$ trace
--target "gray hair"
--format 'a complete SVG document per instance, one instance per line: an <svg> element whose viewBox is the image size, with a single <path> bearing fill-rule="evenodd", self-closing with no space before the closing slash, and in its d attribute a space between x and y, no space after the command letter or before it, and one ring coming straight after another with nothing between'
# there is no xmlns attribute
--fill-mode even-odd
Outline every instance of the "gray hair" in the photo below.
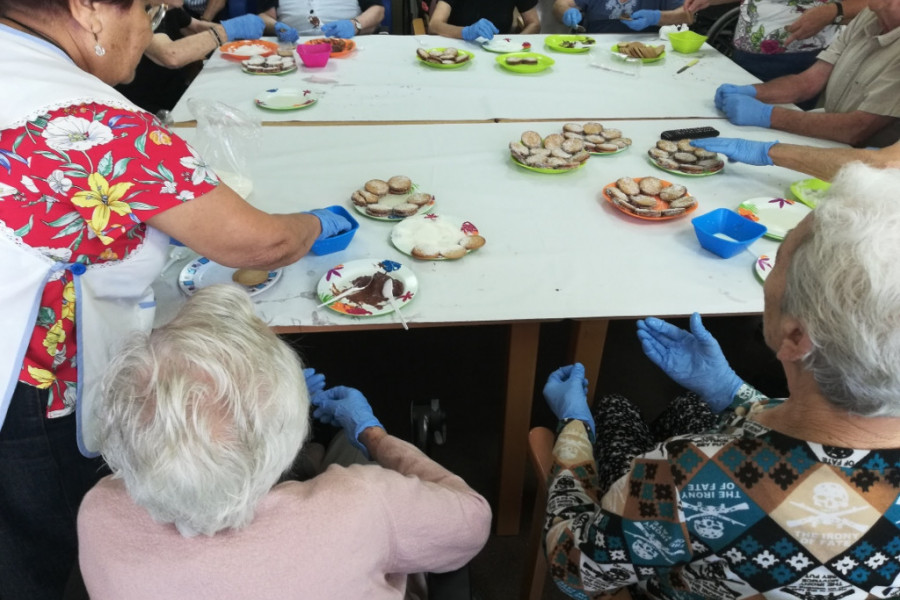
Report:
<svg viewBox="0 0 900 600"><path fill-rule="evenodd" d="M291 464L308 432L308 397L300 358L255 315L247 293L234 285L216 285L197 291L170 324L131 340L112 362L103 383L103 397L99 406L101 451L116 477L122 478L130 496L158 522L175 524L181 535L212 534L226 528L239 528L251 522L256 505Z"/></svg>
<svg viewBox="0 0 900 600"><path fill-rule="evenodd" d="M786 274L786 285L782 301L782 312L802 320L814 347L804 359L804 367L811 372L825 398L838 407L863 416L900 416L900 256L900 190L900 170L880 170L853 162L838 173L827 197L814 210L811 231L795 250Z"/></svg>

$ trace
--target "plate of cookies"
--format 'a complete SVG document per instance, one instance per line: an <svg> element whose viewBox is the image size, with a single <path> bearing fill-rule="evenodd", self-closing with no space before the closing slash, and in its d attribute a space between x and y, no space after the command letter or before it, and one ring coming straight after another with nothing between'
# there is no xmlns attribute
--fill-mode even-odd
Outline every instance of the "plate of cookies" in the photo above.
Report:
<svg viewBox="0 0 900 600"><path fill-rule="evenodd" d="M554 51L568 53L582 53L589 52L592 47L597 43L594 38L584 35L549 35L545 40L545 45Z"/></svg>
<svg viewBox="0 0 900 600"><path fill-rule="evenodd" d="M621 42L611 47L611 51L616 54L620 54L632 58L639 58L644 64L656 62L665 58L665 45L652 46L644 44L640 42Z"/></svg>
<svg viewBox="0 0 900 600"><path fill-rule="evenodd" d="M532 52L517 52L515 53L504 54L495 58L499 66L507 70L517 73L531 74L543 71L551 67L556 62L551 58L544 55Z"/></svg>
<svg viewBox="0 0 900 600"><path fill-rule="evenodd" d="M278 281L282 273L282 269L275 269L270 271L227 267L218 264L205 257L198 257L183 268L178 277L178 284L183 293L190 296L200 289L215 284L237 283L243 286L252 297L268 289Z"/></svg>
<svg viewBox="0 0 900 600"><path fill-rule="evenodd" d="M695 198L689 194L685 186L658 179L652 176L640 178L623 177L603 188L603 197L611 204L624 213L637 218L657 221L678 218L697 210L698 204Z"/></svg>
<svg viewBox="0 0 900 600"><path fill-rule="evenodd" d="M363 187L353 192L351 200L355 209L361 214L374 219L386 221L395 221L419 214L430 213L434 209L435 200L433 195L418 191L418 186L414 185L408 176L396 175L387 180L373 179L366 182Z"/></svg>
<svg viewBox="0 0 900 600"><path fill-rule="evenodd" d="M415 258L426 260L449 260L462 258L470 252L482 247L485 243L485 238L479 234L477 227L471 222L450 216L433 214L412 216L395 225L391 233L391 241L398 250Z"/></svg>
<svg viewBox="0 0 900 600"><path fill-rule="evenodd" d="M417 60L421 63L431 67L447 69L458 68L466 65L474 58L474 54L465 50L460 50L453 47L441 47L432 49L418 48L416 54Z"/></svg>
<svg viewBox="0 0 900 600"><path fill-rule="evenodd" d="M265 57L257 55L241 62L243 72L254 75L282 75L296 71L298 67L293 57L287 56L272 55Z"/></svg>
<svg viewBox="0 0 900 600"><path fill-rule="evenodd" d="M590 122L585 124L573 123L567 123L563 125L562 136L566 139L581 139L585 150L594 155L610 155L625 151L633 143L630 138L623 137L622 131L616 128L608 128L597 122Z"/></svg>
<svg viewBox="0 0 900 600"><path fill-rule="evenodd" d="M649 159L654 166L671 173L687 176L709 176L720 172L724 169L725 163L716 153L692 146L689 139L683 139L676 142L662 139L657 141L655 146L648 150Z"/></svg>
<svg viewBox="0 0 900 600"><path fill-rule="evenodd" d="M544 138L538 133L534 131L525 131L521 136L520 140L509 144L509 148L512 160L517 165L526 169L541 173L554 174L568 172L583 167L591 155L584 147L584 141L578 137L567 138L560 134L552 134Z"/></svg>
<svg viewBox="0 0 900 600"><path fill-rule="evenodd" d="M346 315L363 317L384 315L394 311L392 304L384 293L387 283L391 280L391 292L394 298L394 304L402 309L417 295L419 288L417 277L409 267L392 260L383 260L361 259L343 263L330 268L318 283L316 292L320 302L333 311Z"/></svg>

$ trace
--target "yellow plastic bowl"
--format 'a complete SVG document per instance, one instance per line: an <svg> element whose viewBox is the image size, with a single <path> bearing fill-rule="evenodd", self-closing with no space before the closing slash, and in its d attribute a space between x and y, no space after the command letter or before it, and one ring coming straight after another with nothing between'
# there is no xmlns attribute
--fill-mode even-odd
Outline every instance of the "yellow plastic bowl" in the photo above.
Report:
<svg viewBox="0 0 900 600"><path fill-rule="evenodd" d="M688 30L680 32L672 33L668 36L674 50L679 53L688 54L693 53L698 51L702 45L707 39L707 37Z"/></svg>

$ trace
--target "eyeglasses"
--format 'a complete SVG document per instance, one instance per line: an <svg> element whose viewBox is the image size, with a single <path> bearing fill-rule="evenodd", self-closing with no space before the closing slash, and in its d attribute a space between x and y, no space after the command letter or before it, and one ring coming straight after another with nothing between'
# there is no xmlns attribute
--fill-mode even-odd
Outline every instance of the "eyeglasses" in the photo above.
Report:
<svg viewBox="0 0 900 600"><path fill-rule="evenodd" d="M168 9L168 4L158 4L147 7L146 11L148 16L150 19L150 24L151 30L155 31L162 21Z"/></svg>

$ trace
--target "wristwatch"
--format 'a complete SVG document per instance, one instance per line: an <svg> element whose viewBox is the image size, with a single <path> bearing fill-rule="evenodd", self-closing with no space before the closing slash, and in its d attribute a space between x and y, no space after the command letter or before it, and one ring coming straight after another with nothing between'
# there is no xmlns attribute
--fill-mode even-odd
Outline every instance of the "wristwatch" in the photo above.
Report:
<svg viewBox="0 0 900 600"><path fill-rule="evenodd" d="M359 22L356 18L354 18L350 20L353 24L355 28L355 34L358 35L361 31L361 26ZM843 12L839 10L839 14Z"/></svg>
<svg viewBox="0 0 900 600"><path fill-rule="evenodd" d="M833 3L837 9L837 13L835 17L831 23L838 25L842 24L844 19L844 15L843 6L841 0Z"/></svg>

